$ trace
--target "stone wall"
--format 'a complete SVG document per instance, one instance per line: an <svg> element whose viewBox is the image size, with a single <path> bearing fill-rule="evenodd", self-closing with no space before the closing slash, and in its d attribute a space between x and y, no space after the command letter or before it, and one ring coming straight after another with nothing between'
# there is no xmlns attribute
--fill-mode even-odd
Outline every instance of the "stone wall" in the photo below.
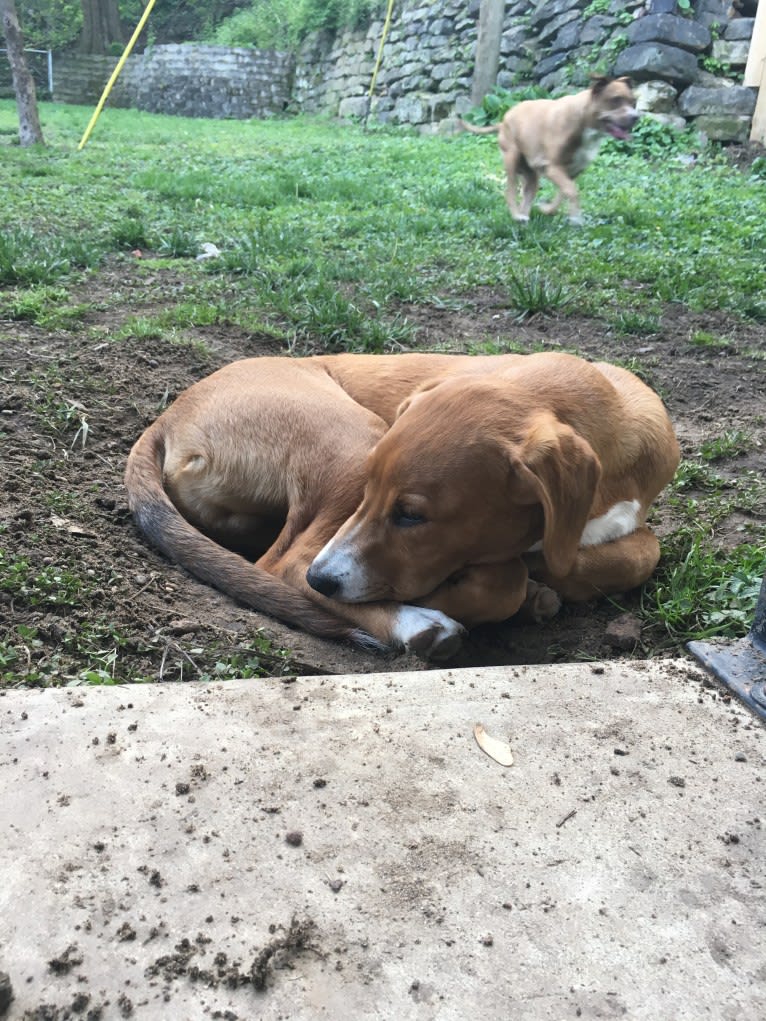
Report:
<svg viewBox="0 0 766 1021"><path fill-rule="evenodd" d="M746 140L755 103L755 91L735 85L745 66L754 19L731 17L729 0L696 0L692 17L680 17L673 0L510 0L506 5L497 84L510 89L528 84L569 91L586 86L591 72L628 74L638 83L639 107L678 127L693 120L714 139ZM451 118L468 110L478 23L479 0L402 0L397 4L370 108L377 121L410 124L425 132L450 128ZM383 25L378 21L365 32L347 32L335 38L315 37L298 54L293 95L297 105L304 110L327 112L345 117L366 115L367 93Z"/></svg>
<svg viewBox="0 0 766 1021"><path fill-rule="evenodd" d="M674 0L507 0L497 84L508 89L537 83L551 90L571 91L587 84L591 72L630 75L637 84L639 108L678 127L692 121L714 139L743 141L748 137L757 93L736 83L746 63L754 19L730 16L730 0L694 0L693 17L680 17ZM368 115L368 91L383 28L379 20L363 31L311 36L294 59L286 54L198 45L159 45L129 59L116 85L111 103L150 111L193 116L247 118L294 110L360 118ZM469 109L480 0L397 0L369 112L374 121L411 125L424 132L451 129L455 118ZM95 103L116 62L115 58L69 57L55 61L55 100Z"/></svg>
<svg viewBox="0 0 766 1021"><path fill-rule="evenodd" d="M110 105L184 116L240 119L265 116L284 112L290 100L295 60L288 54L242 48L230 48L189 44L155 46L138 55L129 57L110 95ZM96 104L116 64L118 58L73 55L56 58L54 62L54 101Z"/></svg>

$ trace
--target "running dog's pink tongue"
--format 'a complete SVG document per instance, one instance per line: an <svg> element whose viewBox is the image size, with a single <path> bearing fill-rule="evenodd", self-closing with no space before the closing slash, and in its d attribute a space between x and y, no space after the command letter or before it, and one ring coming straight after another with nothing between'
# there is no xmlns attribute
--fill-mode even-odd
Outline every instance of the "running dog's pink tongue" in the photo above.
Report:
<svg viewBox="0 0 766 1021"><path fill-rule="evenodd" d="M622 128L617 125L611 124L608 129L610 134L614 137L620 140L626 140L630 138L630 132Z"/></svg>

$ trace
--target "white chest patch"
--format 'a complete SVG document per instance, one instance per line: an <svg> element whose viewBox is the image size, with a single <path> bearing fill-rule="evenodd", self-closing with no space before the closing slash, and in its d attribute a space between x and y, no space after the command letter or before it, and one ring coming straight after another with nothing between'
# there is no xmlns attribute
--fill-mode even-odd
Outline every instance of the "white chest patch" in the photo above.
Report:
<svg viewBox="0 0 766 1021"><path fill-rule="evenodd" d="M571 177L575 177L583 171L595 158L604 139L604 134L594 128L587 128L583 134L581 145L573 154L568 167Z"/></svg>
<svg viewBox="0 0 766 1021"><path fill-rule="evenodd" d="M620 502L614 505L604 514L588 522L581 536L580 547L586 547L612 541L630 534L637 529L640 504L638 500Z"/></svg>
<svg viewBox="0 0 766 1021"><path fill-rule="evenodd" d="M634 532L638 526L640 506L639 500L622 501L614 505L604 514L597 518L591 519L584 528L579 544L581 548L601 544L621 538ZM538 552L543 550L543 542L539 541L529 548L528 552Z"/></svg>

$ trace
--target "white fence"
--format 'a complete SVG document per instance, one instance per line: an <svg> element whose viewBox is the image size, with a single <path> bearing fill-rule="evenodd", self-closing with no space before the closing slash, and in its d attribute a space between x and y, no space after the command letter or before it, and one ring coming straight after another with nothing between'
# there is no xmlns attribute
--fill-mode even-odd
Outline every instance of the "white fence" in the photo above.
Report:
<svg viewBox="0 0 766 1021"><path fill-rule="evenodd" d="M34 79L37 91L47 93L47 98L51 98L53 94L53 55L51 50L25 49L24 51L28 68ZM6 60L1 60L0 65L0 95L12 94L12 83L10 65ZM7 50L0 47L0 54L7 55Z"/></svg>

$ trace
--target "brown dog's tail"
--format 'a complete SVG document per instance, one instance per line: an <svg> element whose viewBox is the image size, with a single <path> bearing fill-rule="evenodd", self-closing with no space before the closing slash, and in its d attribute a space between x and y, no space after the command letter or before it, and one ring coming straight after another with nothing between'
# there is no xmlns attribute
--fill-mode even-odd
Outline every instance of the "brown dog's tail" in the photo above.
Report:
<svg viewBox="0 0 766 1021"><path fill-rule="evenodd" d="M322 637L352 641L366 648L381 650L385 647L376 639L325 610L282 580L208 538L183 517L169 498L162 483L164 441L160 430L155 427L147 431L135 444L129 456L125 476L129 506L139 528L152 545L197 578L244 604L290 625Z"/></svg>
<svg viewBox="0 0 766 1021"><path fill-rule="evenodd" d="M481 135L498 134L502 122L482 127L477 126L458 118L457 123L462 129L474 134Z"/></svg>

